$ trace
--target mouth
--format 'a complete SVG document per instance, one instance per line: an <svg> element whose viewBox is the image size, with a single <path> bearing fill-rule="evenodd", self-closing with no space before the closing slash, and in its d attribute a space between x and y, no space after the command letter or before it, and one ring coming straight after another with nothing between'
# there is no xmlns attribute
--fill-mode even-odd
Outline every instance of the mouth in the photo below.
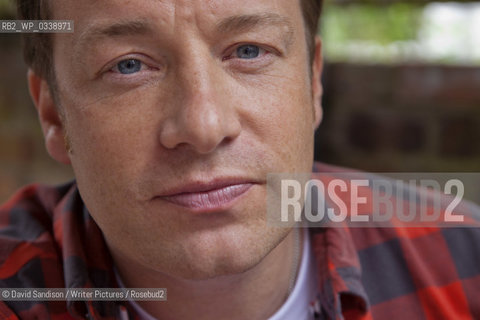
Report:
<svg viewBox="0 0 480 320"><path fill-rule="evenodd" d="M197 213L219 211L228 209L235 201L243 196L255 183L247 181L219 180L205 183L200 182L184 185L157 197L170 203L190 210Z"/></svg>

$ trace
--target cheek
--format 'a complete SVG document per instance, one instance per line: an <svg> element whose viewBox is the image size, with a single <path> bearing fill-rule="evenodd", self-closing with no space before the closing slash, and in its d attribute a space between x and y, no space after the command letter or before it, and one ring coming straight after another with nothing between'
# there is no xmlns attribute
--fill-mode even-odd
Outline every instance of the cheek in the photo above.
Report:
<svg viewBox="0 0 480 320"><path fill-rule="evenodd" d="M70 101L70 106L66 121L67 134L72 148L71 159L73 168L79 184L89 185L86 189L95 188L98 193L103 186L120 190L125 190L124 186L134 182L139 170L146 165L148 158L146 152L154 148L155 140L154 116L144 107L152 103L150 97L144 92L140 93L135 94L125 94L120 98L110 99L86 106L80 106L74 101Z"/></svg>
<svg viewBox="0 0 480 320"><path fill-rule="evenodd" d="M244 96L249 98L249 103L244 104L249 110L242 118L248 122L247 131L252 130L255 137L262 144L261 148L272 153L273 158L283 167L275 169L309 172L313 155L313 135L314 137L312 110L313 109L311 94L308 90L309 86L308 77L300 73L296 76L284 77L276 77L270 81L265 81L254 89L250 88L245 89ZM291 70L302 70L297 68Z"/></svg>

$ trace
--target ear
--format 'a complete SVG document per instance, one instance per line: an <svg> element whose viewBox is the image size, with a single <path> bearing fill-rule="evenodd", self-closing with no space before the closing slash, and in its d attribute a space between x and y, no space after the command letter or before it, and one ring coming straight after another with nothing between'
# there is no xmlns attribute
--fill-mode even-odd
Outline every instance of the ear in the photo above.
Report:
<svg viewBox="0 0 480 320"><path fill-rule="evenodd" d="M314 112L314 129L318 128L322 120L323 116L323 112L321 102L323 91L321 80L322 73L323 69L323 65L322 46L321 40L317 35L315 38L315 49L313 62L312 67L312 92Z"/></svg>
<svg viewBox="0 0 480 320"><path fill-rule="evenodd" d="M70 164L70 160L65 141L65 132L61 117L56 107L48 84L45 79L42 78L37 75L30 69L27 75L30 94L38 113L44 136L46 148L51 157L57 161L64 164Z"/></svg>

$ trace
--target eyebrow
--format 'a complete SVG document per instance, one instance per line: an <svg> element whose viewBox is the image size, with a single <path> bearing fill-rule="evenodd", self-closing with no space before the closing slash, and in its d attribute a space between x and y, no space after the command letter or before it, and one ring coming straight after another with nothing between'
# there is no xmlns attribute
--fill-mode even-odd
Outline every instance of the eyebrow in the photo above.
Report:
<svg viewBox="0 0 480 320"><path fill-rule="evenodd" d="M131 21L115 23L104 28L93 29L92 34L95 35L111 37L136 34L141 33L145 33L151 30L146 22L138 20L140 21Z"/></svg>
<svg viewBox="0 0 480 320"><path fill-rule="evenodd" d="M259 14L237 15L226 18L220 21L217 25L216 29L221 32L244 31L256 27L266 26L270 25L285 26L291 29L292 28L290 19L281 15L273 13L261 13Z"/></svg>
<svg viewBox="0 0 480 320"><path fill-rule="evenodd" d="M113 37L126 36L131 35L146 34L152 32L153 34L153 30L145 20L134 20L130 21L122 21L111 24L104 25L100 24L87 28L79 37L78 43L89 42L98 38Z"/></svg>
<svg viewBox="0 0 480 320"><path fill-rule="evenodd" d="M216 28L217 32L221 33L242 32L247 32L253 29L257 28L273 26L281 27L285 28L285 34L287 37L287 44L289 44L293 41L294 30L292 22L289 18L275 13L261 13L259 14L237 15L226 18L217 23Z"/></svg>

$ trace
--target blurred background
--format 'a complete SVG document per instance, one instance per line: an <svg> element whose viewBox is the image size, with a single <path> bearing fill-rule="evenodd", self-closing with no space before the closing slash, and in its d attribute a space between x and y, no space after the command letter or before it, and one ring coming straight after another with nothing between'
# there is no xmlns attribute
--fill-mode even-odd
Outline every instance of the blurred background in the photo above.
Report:
<svg viewBox="0 0 480 320"><path fill-rule="evenodd" d="M376 172L413 172L417 171L436 172L480 172L480 2L467 1L449 2L378 0L326 0L320 31L323 41L325 63L323 79L324 87L324 120L316 135L315 158L320 161ZM4 201L19 187L31 182L60 183L73 178L70 167L58 164L49 158L44 147L41 130L26 87L26 67L23 62L19 34L0 34L0 202ZM0 0L0 19L15 19L12 1Z"/></svg>
<svg viewBox="0 0 480 320"><path fill-rule="evenodd" d="M327 0L321 30L324 42L325 63L324 82L325 94L323 104L325 115L324 122L317 133L316 146L316 157L328 162L379 172L401 171L470 172L480 172L480 2L467 1L447 2L376 0L364 1L342 0Z"/></svg>

